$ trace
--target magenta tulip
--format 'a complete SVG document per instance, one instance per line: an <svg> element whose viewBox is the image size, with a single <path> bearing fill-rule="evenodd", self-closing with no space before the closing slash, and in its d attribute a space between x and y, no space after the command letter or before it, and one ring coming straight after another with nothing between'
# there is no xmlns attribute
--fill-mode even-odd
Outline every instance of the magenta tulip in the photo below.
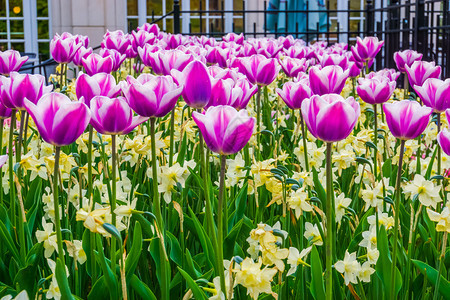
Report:
<svg viewBox="0 0 450 300"><path fill-rule="evenodd" d="M377 77L381 78L385 78L389 80L390 81L397 81L398 77L400 76L400 72L398 72L394 69L382 69L382 70L375 72L371 72L364 77L367 79L371 79Z"/></svg>
<svg viewBox="0 0 450 300"><path fill-rule="evenodd" d="M330 54L324 53L319 59L321 66L323 67L335 65L340 66L345 71L348 67L348 59L345 55L337 54Z"/></svg>
<svg viewBox="0 0 450 300"><path fill-rule="evenodd" d="M61 35L56 34L50 43L50 52L54 60L59 63L70 63L72 60L78 49L82 46L81 42L77 43L77 41L70 35Z"/></svg>
<svg viewBox="0 0 450 300"><path fill-rule="evenodd" d="M433 108L435 112L441 112L445 111L450 108L450 79L442 80L434 78L428 78L421 87L416 85L415 84L414 89L417 93L422 101L424 105Z"/></svg>
<svg viewBox="0 0 450 300"><path fill-rule="evenodd" d="M139 47L143 47L147 44L151 44L155 43L156 37L153 33L151 33L141 30L137 31L132 31L132 46L136 52Z"/></svg>
<svg viewBox="0 0 450 300"><path fill-rule="evenodd" d="M357 37L357 41L355 46L352 46L351 50L355 58L360 61L369 61L373 59L374 59L377 54L381 49L381 48L384 44L384 41L379 41L377 37L364 37L366 38L362 39L359 37Z"/></svg>
<svg viewBox="0 0 450 300"><path fill-rule="evenodd" d="M289 81L284 84L282 89L277 88L276 91L277 93L283 100L290 109L300 109L303 101L311 97L312 96L312 92L309 85L309 81L307 79L303 79L297 82L293 82Z"/></svg>
<svg viewBox="0 0 450 300"><path fill-rule="evenodd" d="M232 90L229 105L232 106L238 110L244 109L248 104L252 96L256 94L257 90L257 86L252 84L245 78L241 78L236 81L235 85Z"/></svg>
<svg viewBox="0 0 450 300"><path fill-rule="evenodd" d="M233 33L228 33L228 34L222 37L223 41L228 42L235 42L237 44L243 44L245 36L244 38L244 35L242 33L238 35L239 34Z"/></svg>
<svg viewBox="0 0 450 300"><path fill-rule="evenodd" d="M258 54L249 57L241 58L235 60L240 72L247 76L248 80L252 83L261 86L265 86L270 84L274 81L278 74L280 70L280 66L278 66L276 60L273 58L266 58L264 55Z"/></svg>
<svg viewBox="0 0 450 300"><path fill-rule="evenodd" d="M205 108L207 109L208 107L222 105L227 105L230 103L231 95L232 90L234 83L232 79L212 79L211 81L212 85L211 90L211 97L208 103Z"/></svg>
<svg viewBox="0 0 450 300"><path fill-rule="evenodd" d="M135 127L148 120L148 117L137 116L133 116L133 112L124 97L112 98L101 96L96 96L90 101L91 118L90 123L96 131L102 134L119 135L127 134L132 131Z"/></svg>
<svg viewBox="0 0 450 300"><path fill-rule="evenodd" d="M111 57L113 62L112 71L118 71L121 65L127 57L126 54L122 54L116 50L112 49L101 49L99 53L103 58L107 57Z"/></svg>
<svg viewBox="0 0 450 300"><path fill-rule="evenodd" d="M152 45L146 45L142 48L138 48L138 52L141 59L141 60L145 66L151 67L154 73L159 75L163 75L162 63L161 62L159 58L159 54L161 50L158 46Z"/></svg>
<svg viewBox="0 0 450 300"><path fill-rule="evenodd" d="M292 58L302 59L303 58L307 58L308 54L308 48L304 47L293 46L283 51L288 56Z"/></svg>
<svg viewBox="0 0 450 300"><path fill-rule="evenodd" d="M115 79L111 74L101 73L96 74L92 76L80 72L76 82L76 87L75 89L77 97L80 100L83 96L85 104L90 108L90 102L93 97L98 96L104 96L112 98L116 97L120 93L121 89L116 83Z"/></svg>
<svg viewBox="0 0 450 300"><path fill-rule="evenodd" d="M346 80L349 75L349 70L343 71L342 67L336 66L327 66L321 69L315 66L309 70L309 79L312 92L317 95L331 94L333 93L340 94L345 85Z"/></svg>
<svg viewBox="0 0 450 300"><path fill-rule="evenodd" d="M24 101L24 105L30 115L33 119L42 138L48 143L59 147L72 144L84 131L89 123L91 117L89 109L84 103L76 101L72 101L66 96L60 93L51 93L43 96L37 104L27 100Z"/></svg>
<svg viewBox="0 0 450 300"><path fill-rule="evenodd" d="M444 128L437 136L437 140L441 148L444 152L446 155L450 155L450 131L447 130L447 128Z"/></svg>
<svg viewBox="0 0 450 300"><path fill-rule="evenodd" d="M255 122L255 118L249 116L246 110L240 110L239 112L234 108L230 106L216 106L214 107L210 107L204 114L194 111L192 117L199 128L206 143L210 150L221 155L227 155L239 152L248 142L252 136Z"/></svg>
<svg viewBox="0 0 450 300"><path fill-rule="evenodd" d="M284 59L279 59L278 61L281 67L287 76L292 78L293 77L297 77L298 73L300 72L304 72L306 71L308 67L308 63L307 63L305 58L299 59L287 57L282 58Z"/></svg>
<svg viewBox="0 0 450 300"><path fill-rule="evenodd" d="M194 108L199 109L205 107L208 103L211 97L211 79L207 68L204 63L194 60L186 66L182 72L175 70L172 71L172 75L175 79L183 88L183 98L187 105Z"/></svg>
<svg viewBox="0 0 450 300"><path fill-rule="evenodd" d="M7 50L3 52L1 50L0 53L0 74L2 74L6 75L19 70L22 66L28 59L27 55L22 57L18 51L12 50Z"/></svg>
<svg viewBox="0 0 450 300"><path fill-rule="evenodd" d="M83 46L81 46L76 52L74 56L73 57L72 62L77 66L81 67L82 65L82 59L85 58L86 58L93 53L93 49L91 48L87 48L87 49Z"/></svg>
<svg viewBox="0 0 450 300"><path fill-rule="evenodd" d="M403 73L406 72L406 66L411 67L411 66L415 61L419 61L423 58L423 54L421 54L416 51L408 49L409 50L399 51L394 53L394 60L396 64L398 70Z"/></svg>
<svg viewBox="0 0 450 300"><path fill-rule="evenodd" d="M383 109L385 113L387 125L394 136L402 140L414 139L422 133L428 125L433 109L425 106L421 106L418 102L414 101L404 100L391 103L383 103Z"/></svg>
<svg viewBox="0 0 450 300"><path fill-rule="evenodd" d="M128 34L124 34L121 30L116 30L118 31L112 31L114 32L107 31L103 38L103 40L101 43L102 48L113 49L118 51L119 53L124 54L127 50L127 49L131 44L131 40Z"/></svg>
<svg viewBox="0 0 450 300"><path fill-rule="evenodd" d="M301 106L301 112L309 130L315 137L327 143L336 142L345 139L352 131L360 115L360 107L353 97L346 99L337 94L327 94L322 96L316 95L304 100Z"/></svg>
<svg viewBox="0 0 450 300"><path fill-rule="evenodd" d="M441 71L441 66L435 66L435 62L416 61L410 66L412 67L405 66L406 72L408 76L409 82L413 88L416 84L418 86L422 86L427 78L439 78Z"/></svg>
<svg viewBox="0 0 450 300"><path fill-rule="evenodd" d="M260 40L259 43L257 50L257 53L263 55L268 58L276 58L278 57L278 53L283 49L283 46L278 43L278 41L274 40Z"/></svg>
<svg viewBox="0 0 450 300"><path fill-rule="evenodd" d="M12 109L25 110L24 102L25 98L36 104L42 96L52 91L53 86L45 86L45 77L39 74L20 74L16 72L12 72L9 78L1 76L0 79L2 83L0 87L0 97L4 106Z"/></svg>
<svg viewBox="0 0 450 300"><path fill-rule="evenodd" d="M357 92L361 99L365 102L371 104L380 104L388 101L392 95L395 89L396 85L396 81L389 81L387 78L375 77L370 79L362 78L358 79L359 85L357 88Z"/></svg>
<svg viewBox="0 0 450 300"><path fill-rule="evenodd" d="M122 90L131 108L139 115L145 117L162 117L166 115L174 108L183 88L175 83L171 76L156 76L149 74L142 74L136 79L130 76L127 77L127 84L122 85Z"/></svg>
<svg viewBox="0 0 450 300"><path fill-rule="evenodd" d="M152 33L157 37L159 36L160 30L157 24L152 24L146 23L141 26L137 28L137 31L141 31L142 30L147 32Z"/></svg>
<svg viewBox="0 0 450 300"><path fill-rule="evenodd" d="M91 76L96 74L99 73L109 73L113 70L114 64L113 58L110 56L103 57L100 55L95 53L91 53L87 58L83 58L82 60L82 64L85 69L86 73Z"/></svg>
<svg viewBox="0 0 450 300"><path fill-rule="evenodd" d="M182 71L188 64L194 60L194 57L179 50L167 50L169 51L159 52L158 56L160 61L163 75L171 75L171 70L175 70Z"/></svg>

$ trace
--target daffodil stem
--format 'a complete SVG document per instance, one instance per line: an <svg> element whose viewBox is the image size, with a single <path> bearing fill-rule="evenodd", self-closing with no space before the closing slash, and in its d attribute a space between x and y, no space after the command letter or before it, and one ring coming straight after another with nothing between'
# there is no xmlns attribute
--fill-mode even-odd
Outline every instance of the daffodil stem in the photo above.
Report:
<svg viewBox="0 0 450 300"><path fill-rule="evenodd" d="M397 174L395 196L396 194L395 201L395 206L394 213L395 211L394 230L394 240L392 260L391 275L391 287L390 298L391 300L395 299L395 292L396 270L397 254L398 242L399 220L400 209L401 187L401 179L403 160L404 152L405 140L401 140L400 146L400 150L398 167Z"/></svg>
<svg viewBox="0 0 450 300"><path fill-rule="evenodd" d="M326 184L327 188L326 193L327 197L326 202L326 225L327 229L326 238L326 272L325 276L326 286L326 299L331 300L333 294L332 290L333 286L332 277L332 270L333 248L333 212L332 214L333 206L333 202L332 169L332 143L327 143L326 152Z"/></svg>
<svg viewBox="0 0 450 300"><path fill-rule="evenodd" d="M218 235L218 242L217 261L219 269L220 282L221 286L221 290L226 297L226 289L224 272L223 265L223 243L224 229L223 210L227 209L223 202L224 198L225 177L226 159L226 155L220 155L221 164L219 184L218 207L217 211Z"/></svg>
<svg viewBox="0 0 450 300"><path fill-rule="evenodd" d="M174 145L174 131L175 113L175 108L173 108L171 113L170 126L170 140L169 159L169 166L172 166L173 164Z"/></svg>
<svg viewBox="0 0 450 300"><path fill-rule="evenodd" d="M377 178L378 173L377 164L377 154L378 138L378 134L377 129L378 131L377 124L377 104L373 104L374 118L374 136L373 138L375 147L374 150L374 160L373 158L374 173L375 181Z"/></svg>
<svg viewBox="0 0 450 300"><path fill-rule="evenodd" d="M306 171L309 172L309 166L307 148L307 139L306 132L303 118L301 110L300 113L300 119L302 135L303 145L304 150L302 151L304 152L305 164Z"/></svg>
<svg viewBox="0 0 450 300"><path fill-rule="evenodd" d="M443 261L445 257L446 245L447 243L448 233L446 230L443 235L443 238L441 252L439 259L438 268L438 275L435 289L433 297L433 300L437 300L439 296L439 290L441 278L442 271Z"/></svg>
<svg viewBox="0 0 450 300"><path fill-rule="evenodd" d="M258 84L257 90L256 101L257 122L257 149L258 149L256 157L259 161L261 158L261 145L260 141L261 137L261 88Z"/></svg>
<svg viewBox="0 0 450 300"><path fill-rule="evenodd" d="M112 190L110 202L111 211L112 225L116 227L116 216L115 212L116 204L116 151L117 153L116 146L116 135L112 135L111 137L112 143L112 175L111 173L112 181ZM115 273L116 265L116 242L115 238L111 238L111 268Z"/></svg>
<svg viewBox="0 0 450 300"><path fill-rule="evenodd" d="M61 148L57 146L55 153L54 173L53 180L53 193L55 212L55 223L57 239L58 254L62 261L65 266L64 252L62 241L61 225L60 216L60 210L58 190L58 184L59 166L60 154Z"/></svg>
<svg viewBox="0 0 450 300"><path fill-rule="evenodd" d="M161 238L164 238L165 233L163 221L162 219L161 208L158 189L157 172L156 150L155 131L155 126L156 118L152 117L150 120L151 148L152 161L152 165L153 199L153 210L156 217L161 236ZM161 299L166 300L170 298L169 291L169 284L167 276L170 274L170 270L166 270L170 267L166 260L165 251L162 240L159 244L159 250L161 274L160 278L161 286Z"/></svg>

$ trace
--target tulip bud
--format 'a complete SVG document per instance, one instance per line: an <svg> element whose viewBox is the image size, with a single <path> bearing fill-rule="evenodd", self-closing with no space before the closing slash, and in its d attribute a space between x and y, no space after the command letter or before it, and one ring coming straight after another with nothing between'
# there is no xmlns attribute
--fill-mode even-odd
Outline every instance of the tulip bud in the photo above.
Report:
<svg viewBox="0 0 450 300"><path fill-rule="evenodd" d="M0 74L2 74L6 75L19 70L22 66L28 59L28 57L27 56L21 57L19 52L14 50L7 50L3 52L0 51Z"/></svg>

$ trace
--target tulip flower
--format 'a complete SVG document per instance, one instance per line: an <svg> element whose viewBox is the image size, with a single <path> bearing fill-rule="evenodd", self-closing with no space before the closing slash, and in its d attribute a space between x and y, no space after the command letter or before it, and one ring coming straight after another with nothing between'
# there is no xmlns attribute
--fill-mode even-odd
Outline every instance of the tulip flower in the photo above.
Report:
<svg viewBox="0 0 450 300"><path fill-rule="evenodd" d="M437 136L437 140L440 146L446 155L450 155L450 130L449 132L447 128L444 128Z"/></svg>
<svg viewBox="0 0 450 300"><path fill-rule="evenodd" d="M253 84L256 84L260 86L265 86L271 84L275 79L279 72L280 68L277 64L275 58L266 58L264 55L258 54L236 60L238 63L239 71L247 76L248 80Z"/></svg>
<svg viewBox="0 0 450 300"><path fill-rule="evenodd" d="M383 109L385 113L387 124L392 134L397 138L401 140L405 140L414 139L422 133L428 125L433 109L425 106L421 106L418 102L406 100L389 103L383 103Z"/></svg>
<svg viewBox="0 0 450 300"><path fill-rule="evenodd" d="M112 98L101 96L96 96L90 101L91 118L90 122L96 131L102 134L115 135L122 135L127 134L132 131L135 127L149 119L147 117L137 116L133 116L133 112L124 97Z"/></svg>
<svg viewBox="0 0 450 300"><path fill-rule="evenodd" d="M194 57L179 50L168 50L170 51L160 52L158 55L160 62L163 75L171 75L171 70L175 70L182 71L189 63L193 61Z"/></svg>
<svg viewBox="0 0 450 300"><path fill-rule="evenodd" d="M255 118L249 117L246 110L240 110L239 112L234 108L230 106L221 106L210 107L205 114L199 113L194 111L192 117L199 128L209 149L214 152L224 155L233 154L239 152L248 142L252 136L255 122Z"/></svg>
<svg viewBox="0 0 450 300"><path fill-rule="evenodd" d="M345 55L335 54L330 54L324 53L319 59L321 66L323 67L335 65L340 66L345 71L348 67L348 59Z"/></svg>
<svg viewBox="0 0 450 300"><path fill-rule="evenodd" d="M301 111L304 119L310 132L317 138L328 143L335 142L345 139L350 134L354 127L360 114L360 107L353 97L346 99L337 94L327 94L322 96L315 95L308 99L305 99L301 105Z"/></svg>
<svg viewBox="0 0 450 300"><path fill-rule="evenodd" d="M36 104L42 96L52 91L53 86L45 86L45 77L39 74L20 74L16 72L12 72L9 78L1 76L0 97L4 106L12 109L25 110L24 101L26 99Z"/></svg>
<svg viewBox="0 0 450 300"><path fill-rule="evenodd" d="M163 75L163 71L161 62L159 58L159 54L162 50L157 46L151 45L145 45L142 49L142 47L138 48L139 57L141 58L142 63L146 66L151 67L154 73L159 75Z"/></svg>
<svg viewBox="0 0 450 300"><path fill-rule="evenodd" d="M139 47L143 47L147 44L152 44L156 41L156 36L152 33L151 33L141 30L137 31L132 31L132 46L136 52Z"/></svg>
<svg viewBox="0 0 450 300"><path fill-rule="evenodd" d="M80 72L77 79L75 88L76 94L78 99L84 98L84 102L89 108L91 99L96 96L105 96L110 98L114 98L120 93L121 89L116 83L115 79L111 74L101 73L96 74L92 76Z"/></svg>
<svg viewBox="0 0 450 300"><path fill-rule="evenodd" d="M242 78L237 80L235 85L232 90L231 95L231 97L229 105L237 109L238 110L244 109L247 105L251 97L256 94L257 90L257 86L256 85L252 85L246 78Z"/></svg>
<svg viewBox="0 0 450 300"><path fill-rule="evenodd" d="M403 51L398 51L394 53L394 60L396 64L397 68L400 72L405 73L406 71L406 66L411 67L411 66L415 61L419 61L423 58L423 54L421 54L416 51L408 49Z"/></svg>
<svg viewBox="0 0 450 300"><path fill-rule="evenodd" d="M110 57L111 57L113 62L112 71L118 71L121 65L127 57L126 54L122 54L116 50L112 49L101 49L99 53L103 58Z"/></svg>
<svg viewBox="0 0 450 300"><path fill-rule="evenodd" d="M162 117L166 115L175 107L178 98L183 90L181 86L176 84L170 76L154 76L150 74L142 74L136 79L130 76L127 77L127 85L123 85L122 90L131 108L138 114L144 117Z"/></svg>
<svg viewBox="0 0 450 300"><path fill-rule="evenodd" d="M72 144L84 131L89 123L91 116L89 109L84 103L71 101L68 97L60 93L51 93L43 96L36 104L29 100L25 99L24 106L33 119L42 138L48 143L59 147Z"/></svg>
<svg viewBox="0 0 450 300"><path fill-rule="evenodd" d="M11 117L12 111L10 108L8 108L1 103L2 102L0 99L0 120L3 121L3 120Z"/></svg>
<svg viewBox="0 0 450 300"><path fill-rule="evenodd" d="M312 95L311 89L309 85L309 82L306 78L297 82L293 82L289 81L284 84L282 89L277 88L276 91L277 93L283 100L290 109L300 109L303 101L311 97Z"/></svg>
<svg viewBox="0 0 450 300"><path fill-rule="evenodd" d="M81 67L82 65L82 60L83 58L87 58L89 55L93 53L93 49L91 48L87 48L87 49L83 46L81 46L76 52L72 60L73 63L77 66Z"/></svg>
<svg viewBox="0 0 450 300"><path fill-rule="evenodd" d="M279 52L283 49L283 45L279 45L278 41L274 40L270 40L266 41L262 39L259 43L257 50L257 53L263 55L268 58L277 58Z"/></svg>
<svg viewBox="0 0 450 300"><path fill-rule="evenodd" d="M115 31L111 32L107 30L106 34L103 36L103 40L101 43L102 48L111 49L117 50L119 53L124 54L127 50L127 49L131 44L131 40L128 34L125 34L120 30Z"/></svg>
<svg viewBox="0 0 450 300"><path fill-rule="evenodd" d="M388 79L379 77L375 77L371 79L360 78L358 81L359 85L357 88L357 92L360 97L364 102L375 105L383 103L388 101L392 95L395 89L396 85L396 81L389 81Z"/></svg>
<svg viewBox="0 0 450 300"><path fill-rule="evenodd" d="M388 79L390 81L397 81L397 80L400 75L400 73L396 71L394 70L396 69L382 69L382 70L375 72L371 72L364 77L367 79L371 79L375 77L384 78Z"/></svg>
<svg viewBox="0 0 450 300"><path fill-rule="evenodd" d="M366 62L371 60L374 59L377 54L381 49L381 48L384 44L384 41L379 41L377 37L364 37L366 38L362 39L359 37L357 37L357 41L355 46L352 46L351 50L355 58L359 61L366 61Z"/></svg>
<svg viewBox="0 0 450 300"><path fill-rule="evenodd" d="M303 58L307 58L309 52L308 51L306 47L291 46L290 48L284 50L284 53L288 56L292 58L302 59Z"/></svg>
<svg viewBox="0 0 450 300"><path fill-rule="evenodd" d="M349 75L349 70L343 71L342 67L336 66L327 66L321 69L315 66L310 69L309 74L309 79L312 92L317 95L331 94L334 93L340 94L345 85L346 80Z"/></svg>
<svg viewBox="0 0 450 300"><path fill-rule="evenodd" d="M450 79L442 80L434 78L428 78L421 87L416 85L415 84L414 89L420 98L423 102L423 104L434 109L434 111L440 113L450 108Z"/></svg>
<svg viewBox="0 0 450 300"><path fill-rule="evenodd" d="M152 24L146 23L141 26L137 28L137 31L141 31L141 30L145 31L149 33L153 33L157 38L159 36L160 30L157 24Z"/></svg>
<svg viewBox="0 0 450 300"><path fill-rule="evenodd" d="M241 45L243 44L245 36L244 38L244 35L242 33L238 35L239 34L233 33L228 33L228 34L222 37L223 41L228 42L234 42Z"/></svg>
<svg viewBox="0 0 450 300"><path fill-rule="evenodd" d="M208 107L222 105L228 105L230 101L231 97L231 93L234 83L232 79L212 79L211 81L212 85L211 90L211 97L208 103L205 108L207 109Z"/></svg>
<svg viewBox="0 0 450 300"><path fill-rule="evenodd" d="M22 57L18 51L14 50L7 50L3 52L1 50L0 53L0 74L2 74L6 75L19 70L22 66L28 59L27 55Z"/></svg>
<svg viewBox="0 0 450 300"><path fill-rule="evenodd" d="M416 61L410 66L412 67L405 66L406 72L408 76L409 82L413 88L416 84L418 86L422 86L427 78L439 78L441 71L441 66L435 66L435 62Z"/></svg>
<svg viewBox="0 0 450 300"><path fill-rule="evenodd" d="M183 98L186 103L191 107L199 109L205 107L208 103L211 97L211 79L207 69L205 65L201 61L194 60L186 66L182 72L175 70L172 71L172 75L175 79L183 88Z"/></svg>
<svg viewBox="0 0 450 300"><path fill-rule="evenodd" d="M50 43L50 52L53 58L56 62L66 64L71 62L77 51L82 45L81 41L78 44L75 39L71 36L67 36L63 35L61 36L56 34Z"/></svg>
<svg viewBox="0 0 450 300"><path fill-rule="evenodd" d="M295 77L297 76L299 72L305 72L308 67L308 65L306 61L306 59L299 59L287 57L282 58L284 59L279 59L278 61L281 67L285 73L288 77Z"/></svg>
<svg viewBox="0 0 450 300"><path fill-rule="evenodd" d="M113 57L109 56L103 57L101 55L94 53L93 53L87 57L82 59L82 64L85 69L87 74L91 76L96 74L99 73L111 73L113 69L114 65Z"/></svg>

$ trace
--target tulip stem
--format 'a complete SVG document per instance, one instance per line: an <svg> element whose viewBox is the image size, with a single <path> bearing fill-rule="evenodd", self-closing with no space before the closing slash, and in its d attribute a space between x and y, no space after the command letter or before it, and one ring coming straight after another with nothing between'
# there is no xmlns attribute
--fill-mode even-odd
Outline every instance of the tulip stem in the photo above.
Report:
<svg viewBox="0 0 450 300"><path fill-rule="evenodd" d="M374 150L374 160L373 158L374 173L375 181L377 178L378 173L377 166L377 151L378 141L377 122L377 104L373 104L374 118L374 136L373 138L375 147Z"/></svg>
<svg viewBox="0 0 450 300"><path fill-rule="evenodd" d="M55 219L55 223L57 239L58 253L59 257L62 261L65 266L64 251L62 241L61 224L60 217L60 209L58 191L58 182L59 168L60 152L61 148L56 145L55 156L54 170L53 183L53 194L55 210L54 209Z"/></svg>
<svg viewBox="0 0 450 300"><path fill-rule="evenodd" d="M171 114L170 125L170 141L169 160L169 166L172 166L173 164L174 145L174 131L175 113L175 106L172 110Z"/></svg>
<svg viewBox="0 0 450 300"><path fill-rule="evenodd" d="M0 155L3 155L3 134L4 118L0 119ZM1 183L0 186L0 204L3 205L3 187ZM0 182L2 182L3 172L4 171L0 170Z"/></svg>
<svg viewBox="0 0 450 300"><path fill-rule="evenodd" d="M406 100L408 98L409 94L409 80L407 75L405 72L404 77L404 100Z"/></svg>
<svg viewBox="0 0 450 300"><path fill-rule="evenodd" d="M441 175L441 148L438 142L437 144L437 148L438 146L437 153L437 175ZM441 130L441 114L439 111L437 114L437 132L439 133Z"/></svg>
<svg viewBox="0 0 450 300"><path fill-rule="evenodd" d="M13 109L11 118L10 123L9 141L8 152L8 156L9 160L8 165L9 176L9 180L10 192L9 190L10 198L10 203L11 213L12 223L15 224L15 218L16 220L15 211L15 194L14 177L13 154L13 147L14 131L16 120L16 110Z"/></svg>
<svg viewBox="0 0 450 300"><path fill-rule="evenodd" d="M390 299L395 299L395 290L396 272L397 252L398 244L397 240L398 240L400 206L401 190L401 179L403 160L405 144L405 140L401 140L400 147L399 161L398 166L396 184L395 211L394 209L395 214L394 227L394 240L392 260L391 275L391 290Z"/></svg>
<svg viewBox="0 0 450 300"><path fill-rule="evenodd" d="M261 88L258 84L257 89L256 101L257 119L257 149L258 149L256 158L259 160L261 160L261 145L260 141L261 131L260 133L261 127Z"/></svg>
<svg viewBox="0 0 450 300"><path fill-rule="evenodd" d="M116 135L111 135L112 145L112 175L111 173L112 181L112 190L110 202L111 211L112 225L116 227L116 216L115 212L116 206L116 150ZM116 266L116 243L115 238L111 238L111 268L113 272L115 272Z"/></svg>
<svg viewBox="0 0 450 300"><path fill-rule="evenodd" d="M218 245L218 250L217 254L218 268L220 279L221 289L226 297L226 289L224 272L223 267L223 236L224 230L223 221L223 210L227 209L226 204L225 207L223 201L225 182L226 155L221 154L220 156L221 164L219 185L218 206L217 212L218 226L218 239L217 237Z"/></svg>
<svg viewBox="0 0 450 300"><path fill-rule="evenodd" d="M152 165L153 199L153 210L155 214L161 236L161 239L164 239L164 226L162 218L160 201L159 197L157 175L156 147L155 134L155 124L156 118L152 117L150 120L151 148L152 161ZM170 275L170 270L166 270L169 266L166 260L165 250L163 246L164 241L160 241L159 246L160 265L161 271L160 281L161 285L161 299L165 300L169 299L169 289L167 277Z"/></svg>
<svg viewBox="0 0 450 300"><path fill-rule="evenodd" d="M441 278L442 271L443 261L445 257L446 245L447 243L448 233L446 230L443 235L443 238L441 252L439 259L438 268L438 275L435 289L433 297L433 300L437 300L439 296L439 289Z"/></svg>
<svg viewBox="0 0 450 300"><path fill-rule="evenodd" d="M23 154L26 155L27 153L27 149L28 141L27 139L28 131L29 115L27 111L25 111L25 123L24 127L23 142Z"/></svg>
<svg viewBox="0 0 450 300"><path fill-rule="evenodd" d="M327 143L326 151L326 184L327 188L326 193L327 197L326 206L326 225L327 229L326 238L326 272L325 276L326 286L326 299L331 300L333 294L332 290L333 286L332 277L332 270L333 248L333 196L332 164L332 143Z"/></svg>
<svg viewBox="0 0 450 300"><path fill-rule="evenodd" d="M304 152L305 164L306 171L309 172L309 166L307 148L307 140L306 132L303 118L301 110L300 112L300 116L302 136Z"/></svg>
<svg viewBox="0 0 450 300"><path fill-rule="evenodd" d="M91 200L92 192L92 149L93 131L93 129L92 125L89 125L89 132L88 143L87 147L88 147L87 153L88 167L87 165L88 173L88 186L87 197L90 201Z"/></svg>
<svg viewBox="0 0 450 300"><path fill-rule="evenodd" d="M21 118L20 123L19 134L18 138L18 142L15 148L16 152L16 163L20 163L21 159L21 152L23 140L22 141L24 125L25 117L25 111L21 111L20 114Z"/></svg>

